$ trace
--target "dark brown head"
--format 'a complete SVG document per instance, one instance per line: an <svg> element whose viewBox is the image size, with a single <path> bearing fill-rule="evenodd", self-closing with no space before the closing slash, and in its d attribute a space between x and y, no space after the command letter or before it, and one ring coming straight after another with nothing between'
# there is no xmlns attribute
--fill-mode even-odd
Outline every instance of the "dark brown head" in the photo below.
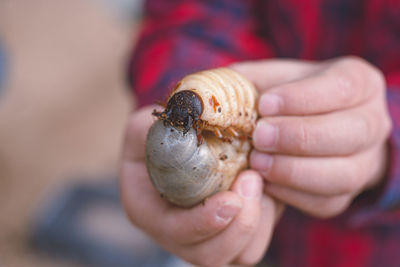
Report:
<svg viewBox="0 0 400 267"><path fill-rule="evenodd" d="M193 125L194 123L198 121L203 111L203 102L197 94L192 91L188 90L184 90L176 93L170 98L167 104L165 111L160 114L159 118L163 119L166 122L185 133L187 133Z"/></svg>

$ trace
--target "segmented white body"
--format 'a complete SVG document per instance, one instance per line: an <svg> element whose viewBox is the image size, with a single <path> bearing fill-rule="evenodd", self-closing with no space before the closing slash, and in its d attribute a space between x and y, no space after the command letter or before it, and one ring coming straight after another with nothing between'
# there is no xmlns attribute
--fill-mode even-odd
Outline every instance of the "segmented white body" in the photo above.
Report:
<svg viewBox="0 0 400 267"><path fill-rule="evenodd" d="M196 131L192 128L186 134L160 119L153 124L148 133L146 145L146 163L149 175L153 184L164 198L175 204L184 207L190 207L202 201L215 193L229 189L239 171L247 167L247 160L251 147L250 141L246 138L230 136L228 142L207 131L201 133L202 137L202 143L198 144L198 137ZM171 96L180 91L189 90L196 92L203 102L203 112L200 118L203 127L212 131L214 127L223 130L232 128L242 134L250 136L253 129L257 115L255 105L257 94L253 85L242 76L230 69L224 68L219 68L189 75L182 79L171 94Z"/></svg>
<svg viewBox="0 0 400 267"><path fill-rule="evenodd" d="M255 106L257 95L256 89L249 81L240 74L228 68L218 68L216 69L208 70L188 75L181 80L171 95L184 90L191 90L199 95L203 102L203 112L200 118L202 121L206 122L206 126L216 126L222 129L232 127L236 130L240 130L244 133L248 133L253 130L257 116Z"/></svg>

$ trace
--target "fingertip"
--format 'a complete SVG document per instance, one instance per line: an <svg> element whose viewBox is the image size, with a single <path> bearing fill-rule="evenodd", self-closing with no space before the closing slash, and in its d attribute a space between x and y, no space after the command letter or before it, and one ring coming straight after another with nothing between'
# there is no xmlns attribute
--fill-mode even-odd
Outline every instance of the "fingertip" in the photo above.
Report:
<svg viewBox="0 0 400 267"><path fill-rule="evenodd" d="M225 225L231 222L239 213L242 207L240 203L238 206L238 203L237 203L226 202L222 204L222 206L217 209L215 216L215 220L217 224L221 224Z"/></svg>
<svg viewBox="0 0 400 267"><path fill-rule="evenodd" d="M260 175L255 171L251 170L246 170L239 174L232 189L242 199L243 203L243 207L240 213L230 225L228 230L230 231L228 235L231 238L235 239L240 237L243 243L239 246L244 246L253 235L253 234L256 229L260 219L261 210L261 201L263 193L262 183L262 179Z"/></svg>
<svg viewBox="0 0 400 267"><path fill-rule="evenodd" d="M276 150L276 148L278 141L279 133L279 129L276 125L269 123L264 119L260 119L257 123L252 135L253 143L254 147L257 149L265 151L272 151Z"/></svg>
<svg viewBox="0 0 400 267"><path fill-rule="evenodd" d="M269 93L266 93L262 94L259 100L258 107L259 115L264 116L276 115L280 113L282 109L283 105L283 100L281 96L274 94Z"/></svg>
<svg viewBox="0 0 400 267"><path fill-rule="evenodd" d="M263 184L261 176L255 171L251 170L247 170L239 174L239 175L234 185L233 190L238 193L238 195L245 199L261 199L263 187Z"/></svg>
<svg viewBox="0 0 400 267"><path fill-rule="evenodd" d="M206 200L204 203L201 203L189 209L175 208L170 210L166 215L164 226L169 230L169 236L171 236L178 242L184 245L192 244L211 238L227 228L234 219L242 211L242 200L236 193L230 192L221 192Z"/></svg>
<svg viewBox="0 0 400 267"><path fill-rule="evenodd" d="M250 155L249 160L251 168L253 168L260 172L264 177L268 175L273 163L273 156L266 153L258 152L260 151L253 150Z"/></svg>
<svg viewBox="0 0 400 267"><path fill-rule="evenodd" d="M206 200L204 205L209 214L210 223L216 227L224 226L228 224L239 214L241 210L243 205L242 200L236 193L228 191L222 192L214 195Z"/></svg>

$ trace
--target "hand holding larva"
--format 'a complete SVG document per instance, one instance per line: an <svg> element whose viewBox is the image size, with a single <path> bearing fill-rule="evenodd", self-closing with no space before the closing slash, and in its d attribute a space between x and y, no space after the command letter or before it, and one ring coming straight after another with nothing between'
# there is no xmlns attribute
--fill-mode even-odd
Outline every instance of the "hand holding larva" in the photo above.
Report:
<svg viewBox="0 0 400 267"><path fill-rule="evenodd" d="M257 116L255 105L257 94L253 85L237 72L227 68L219 68L188 75L179 82L169 97L165 112L153 112L158 119L149 130L146 146L146 164L152 182L161 195L173 203L180 206L189 207L220 191L229 189L238 172L247 167L247 158L251 146L249 138L254 127Z"/></svg>

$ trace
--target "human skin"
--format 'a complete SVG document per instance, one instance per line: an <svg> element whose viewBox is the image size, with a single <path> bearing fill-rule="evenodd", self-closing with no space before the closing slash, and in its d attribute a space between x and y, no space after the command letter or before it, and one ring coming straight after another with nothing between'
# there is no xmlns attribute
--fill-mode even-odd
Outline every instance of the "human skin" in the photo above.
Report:
<svg viewBox="0 0 400 267"><path fill-rule="evenodd" d="M391 126L385 99L385 85L380 71L361 59L352 56L323 62L315 62L292 60L267 60L237 63L230 67L245 75L261 93L258 102L259 118L253 136L254 149L250 156L250 169L240 173L230 191L216 194L203 203L190 209L178 208L165 201L153 187L147 174L144 157L146 134L153 121L151 113L156 106L145 107L132 113L127 126L120 173L120 183L124 207L132 223L146 232L167 250L192 263L203 266L221 266L229 264L252 265L259 261L267 249L275 226L282 212L285 203L316 217L332 217L345 210L353 198L366 189L383 182L386 158L386 142Z"/></svg>
<svg viewBox="0 0 400 267"><path fill-rule="evenodd" d="M264 177L264 192L310 215L324 218L334 216L344 211L355 197L361 192L383 182L387 156L387 141L391 128L391 124L385 96L385 82L383 76L379 70L362 59L355 57L344 57L322 62L289 61L263 61L238 64L232 67L247 76L261 92L259 103L259 112L260 118L253 133L253 141L254 149L250 156L250 166Z"/></svg>

